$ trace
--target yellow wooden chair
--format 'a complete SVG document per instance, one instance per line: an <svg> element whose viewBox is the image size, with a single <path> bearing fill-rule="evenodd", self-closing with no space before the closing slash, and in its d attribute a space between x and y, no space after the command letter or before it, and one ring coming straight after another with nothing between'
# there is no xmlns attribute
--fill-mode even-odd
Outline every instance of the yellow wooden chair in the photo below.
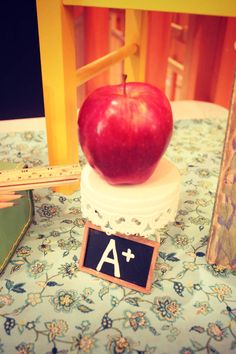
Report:
<svg viewBox="0 0 236 354"><path fill-rule="evenodd" d="M236 0L167 0L63 0L37 0L37 9L42 73L43 88L47 133L49 164L54 165L73 164L78 162L77 111L76 88L113 64L121 60L125 60L125 71L128 75L130 81L145 81L145 75L147 36L147 10L155 11L174 12L228 16L236 16ZM71 7L76 5L126 9L125 46L81 68L76 71L75 56L74 22ZM57 192L70 193L79 188L77 184L64 187L57 187Z"/></svg>

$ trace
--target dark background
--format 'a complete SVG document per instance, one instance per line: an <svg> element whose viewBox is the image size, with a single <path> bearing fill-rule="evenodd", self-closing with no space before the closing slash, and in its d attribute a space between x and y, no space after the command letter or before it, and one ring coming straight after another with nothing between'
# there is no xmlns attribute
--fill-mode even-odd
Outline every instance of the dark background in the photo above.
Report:
<svg viewBox="0 0 236 354"><path fill-rule="evenodd" d="M36 4L35 0L11 0L8 2L3 0L0 5L0 119L24 118L31 117L40 117L44 116L44 111L42 87L40 59L37 21Z"/></svg>

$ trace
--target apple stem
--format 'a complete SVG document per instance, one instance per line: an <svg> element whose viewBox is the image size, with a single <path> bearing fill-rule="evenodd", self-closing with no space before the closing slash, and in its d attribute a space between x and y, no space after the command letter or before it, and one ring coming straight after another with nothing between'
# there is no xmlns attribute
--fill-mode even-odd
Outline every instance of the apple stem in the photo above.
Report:
<svg viewBox="0 0 236 354"><path fill-rule="evenodd" d="M126 97L127 95L126 86L127 74L123 74L122 78L123 86L123 93Z"/></svg>

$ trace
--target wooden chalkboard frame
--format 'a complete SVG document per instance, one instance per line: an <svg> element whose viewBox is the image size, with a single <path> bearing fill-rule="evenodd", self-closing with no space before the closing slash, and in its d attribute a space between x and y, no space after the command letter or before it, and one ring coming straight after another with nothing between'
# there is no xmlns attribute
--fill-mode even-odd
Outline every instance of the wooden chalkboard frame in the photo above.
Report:
<svg viewBox="0 0 236 354"><path fill-rule="evenodd" d="M128 236L123 234L117 233L112 234L113 239L115 237L132 241L136 243L146 245L152 247L153 249L149 270L145 287L127 281L98 271L94 269L88 267L84 264L87 251L89 236L89 232L91 229L96 230L103 234L107 234L99 228L101 227L96 226L89 221L88 220L85 226L84 233L81 250L79 264L79 269L82 271L98 277L112 282L122 286L124 286L132 289L138 291L145 293L150 293L151 289L152 281L153 274L160 244L159 242L156 242L139 236L131 235ZM105 236L110 237L109 234Z"/></svg>

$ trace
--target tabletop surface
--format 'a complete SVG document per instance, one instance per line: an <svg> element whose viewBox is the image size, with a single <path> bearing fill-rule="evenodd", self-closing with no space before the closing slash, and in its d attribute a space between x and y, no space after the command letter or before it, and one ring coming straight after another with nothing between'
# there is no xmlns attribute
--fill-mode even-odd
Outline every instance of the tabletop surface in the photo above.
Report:
<svg viewBox="0 0 236 354"><path fill-rule="evenodd" d="M205 255L220 164L226 124L226 120L218 117L214 119L186 119L175 122L174 134L166 155L179 169L182 179L180 203L175 222L159 230L161 239L158 259L155 268L151 294L145 295L89 275L78 270L78 264L85 220L81 215L79 191L70 196L65 196L43 189L34 191L35 211L34 221L5 270L0 279L0 353L42 354L47 353L178 353L182 354L201 353L236 353L236 273L214 265L207 265ZM27 163L31 166L47 165L47 145L44 131L0 132L0 160L18 163Z"/></svg>

